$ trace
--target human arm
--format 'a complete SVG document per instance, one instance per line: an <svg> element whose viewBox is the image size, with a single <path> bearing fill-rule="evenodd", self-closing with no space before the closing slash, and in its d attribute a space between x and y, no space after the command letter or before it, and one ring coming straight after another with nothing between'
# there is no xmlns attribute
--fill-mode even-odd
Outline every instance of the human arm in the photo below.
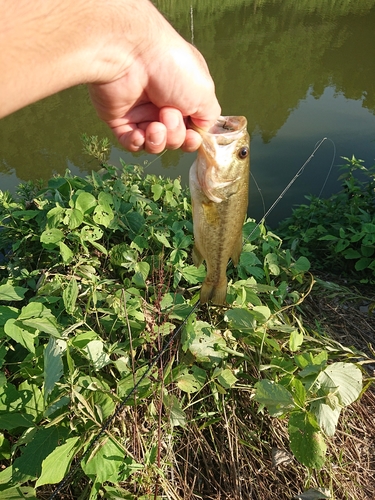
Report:
<svg viewBox="0 0 375 500"><path fill-rule="evenodd" d="M69 87L82 83L88 83L92 100L100 117L111 127L121 144L131 151L145 150L156 154L166 148L176 148L181 146L189 152L198 148L201 141L199 134L192 130L186 130L185 120L189 115L198 126L207 126L220 115L220 108L215 96L213 83L204 60L197 50L181 38L148 0L42 0L9 2L0 0L0 15L2 19L2 29L0 33L0 65L2 72L0 83L0 116L4 116L32 102ZM172 127L175 120L177 127Z"/></svg>

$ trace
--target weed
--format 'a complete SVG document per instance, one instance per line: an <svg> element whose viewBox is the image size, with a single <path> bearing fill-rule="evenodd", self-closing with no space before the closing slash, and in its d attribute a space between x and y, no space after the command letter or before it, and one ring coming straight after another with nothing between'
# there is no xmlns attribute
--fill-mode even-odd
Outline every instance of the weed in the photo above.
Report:
<svg viewBox="0 0 375 500"><path fill-rule="evenodd" d="M306 256L294 259L290 251L282 249L282 239L249 219L244 226L245 244L238 268L229 268L228 307L191 310L198 301L199 287L205 276L204 267L194 268L190 257L193 241L190 200L178 181L144 174L139 167L124 165L120 174L109 165L84 180L68 173L54 178L30 200L30 191L16 198L0 192L0 250L5 256L0 268L0 345L1 373L0 406L1 450L4 466L0 474L1 494L34 497L62 480L74 463L80 463L82 471L74 476L69 487L74 498L198 498L212 494L206 490L213 472L209 465L225 459L218 474L239 499L255 492L252 484L244 486L241 476L245 463L263 449L265 426L274 427L269 418L290 422L281 447L289 446L296 459L311 472L325 466L327 439L334 434L341 410L357 399L362 391L362 372L357 362L364 354L307 331L298 310L314 283ZM94 156L102 162L103 144L92 147ZM181 336L170 335L182 324Z"/></svg>

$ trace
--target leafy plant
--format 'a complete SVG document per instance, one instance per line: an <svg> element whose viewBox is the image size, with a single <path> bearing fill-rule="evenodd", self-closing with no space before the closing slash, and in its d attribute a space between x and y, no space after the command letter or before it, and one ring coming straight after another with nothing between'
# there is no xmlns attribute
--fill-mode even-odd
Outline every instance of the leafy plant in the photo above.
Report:
<svg viewBox="0 0 375 500"><path fill-rule="evenodd" d="M295 254L305 256L311 259L316 269L322 269L350 276L359 276L363 282L373 282L375 277L375 205L374 201L375 183L375 166L368 169L363 165L363 161L353 158L344 158L347 163L340 168L344 171L339 179L342 183L342 190L328 199L324 199L308 195L309 205L302 205L294 209L292 216L281 223L277 231L281 236L286 244L291 246Z"/></svg>
<svg viewBox="0 0 375 500"><path fill-rule="evenodd" d="M238 268L229 267L228 308L197 308L199 287L205 276L204 265L197 269L191 264L192 232L191 209L188 194L179 181L144 174L139 167L124 165L120 175L111 165L83 180L68 173L52 179L31 201L0 192L0 250L5 257L0 267L0 404L1 452L6 466L0 473L0 494L35 497L36 489L59 483L73 466L80 464L82 470L71 479L73 495L82 498L145 498L172 495L170 487L179 470L177 452L188 431L206 433L209 440L228 419L227 408L251 394L251 404L233 409L239 418L266 407L271 416L289 420L290 447L296 458L308 468L320 468L325 460L326 438L334 433L341 409L357 399L362 387L362 372L352 361L363 355L305 330L297 309L314 286L307 257L293 258L278 236L249 220L244 225L245 244ZM182 479L175 491L184 491L185 485Z"/></svg>

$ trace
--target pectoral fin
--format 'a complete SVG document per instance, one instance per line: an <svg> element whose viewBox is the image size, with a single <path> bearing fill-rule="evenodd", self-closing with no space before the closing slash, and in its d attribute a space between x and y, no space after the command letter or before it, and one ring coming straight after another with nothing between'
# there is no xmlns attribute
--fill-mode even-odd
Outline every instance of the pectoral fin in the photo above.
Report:
<svg viewBox="0 0 375 500"><path fill-rule="evenodd" d="M194 265L198 268L202 263L204 259L203 257L196 246L197 245L194 245L192 253L192 257Z"/></svg>
<svg viewBox="0 0 375 500"><path fill-rule="evenodd" d="M238 238L232 252L231 256L234 266L237 266L239 261L243 246L243 245L242 230Z"/></svg>

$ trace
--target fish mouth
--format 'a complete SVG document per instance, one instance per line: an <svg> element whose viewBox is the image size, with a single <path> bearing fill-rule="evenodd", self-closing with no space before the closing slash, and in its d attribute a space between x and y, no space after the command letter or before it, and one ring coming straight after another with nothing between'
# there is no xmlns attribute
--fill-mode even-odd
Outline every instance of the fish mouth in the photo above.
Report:
<svg viewBox="0 0 375 500"><path fill-rule="evenodd" d="M225 144L230 143L246 132L247 124L247 119L243 116L220 116L216 122L207 130L202 129L194 124L191 118L189 118L188 127L196 131L204 138L208 135L214 136L217 143L220 144Z"/></svg>

